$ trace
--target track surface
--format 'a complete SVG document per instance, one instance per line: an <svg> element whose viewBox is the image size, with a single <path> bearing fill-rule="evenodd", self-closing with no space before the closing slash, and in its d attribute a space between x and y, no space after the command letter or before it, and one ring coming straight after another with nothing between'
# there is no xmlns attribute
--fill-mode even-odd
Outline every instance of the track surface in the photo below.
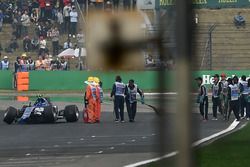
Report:
<svg viewBox="0 0 250 167"><path fill-rule="evenodd" d="M121 166L157 156L157 148L159 148L158 139L159 135L158 128L158 119L155 113L145 106L139 105L135 123L113 123L112 105L103 105L102 120L100 124L83 124L82 119L75 123L67 123L60 121L55 124L17 125L19 124L8 125L0 121L0 167L31 167L35 166L64 167L93 166L112 167ZM222 130L229 126L232 121L226 122L221 120L204 122L200 121L200 116L196 113L191 113L196 125L194 131L200 132L193 138L196 140L203 138ZM175 133L173 121L175 116L173 113L167 113L166 118L167 123L166 128L167 147L166 148L167 152L171 152L175 149L175 145L173 137ZM1 106L6 105L11 102L6 102L0 101ZM0 110L0 120L2 120L4 112ZM125 118L127 118L127 113L125 112ZM12 103L8 105L18 105ZM80 108L82 104L78 104Z"/></svg>

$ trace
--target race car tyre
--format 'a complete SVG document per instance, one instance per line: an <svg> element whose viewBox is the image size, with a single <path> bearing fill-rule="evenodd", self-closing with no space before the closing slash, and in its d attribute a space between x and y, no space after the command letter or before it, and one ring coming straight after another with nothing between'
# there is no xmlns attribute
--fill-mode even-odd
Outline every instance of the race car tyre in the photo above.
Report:
<svg viewBox="0 0 250 167"><path fill-rule="evenodd" d="M54 123L56 120L56 112L52 106L48 106L44 107L44 122L47 123Z"/></svg>
<svg viewBox="0 0 250 167"><path fill-rule="evenodd" d="M5 112L3 121L7 123L8 124L10 124L16 119L17 115L17 109L13 107L12 108L11 106L7 108Z"/></svg>
<svg viewBox="0 0 250 167"><path fill-rule="evenodd" d="M67 122L74 122L78 121L79 117L80 114L77 106L75 105L69 105L65 107L64 112L64 116Z"/></svg>

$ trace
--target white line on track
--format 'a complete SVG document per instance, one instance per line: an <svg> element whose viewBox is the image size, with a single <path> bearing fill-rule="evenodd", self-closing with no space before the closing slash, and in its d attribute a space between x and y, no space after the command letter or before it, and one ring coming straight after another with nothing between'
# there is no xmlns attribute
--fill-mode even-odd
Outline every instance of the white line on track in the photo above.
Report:
<svg viewBox="0 0 250 167"><path fill-rule="evenodd" d="M172 152L161 157L151 159L143 161L128 165L124 166L125 167L134 167L147 164L153 162L158 161L164 158L169 158L178 154L178 151L173 151L175 152Z"/></svg>
<svg viewBox="0 0 250 167"><path fill-rule="evenodd" d="M226 129L212 135L197 141L192 144L193 147L197 146L203 143L218 137L233 130L234 129L235 129L240 122L235 120L234 121L227 129ZM163 156L147 160L142 161L135 163L124 166L125 167L136 167L138 166L147 164L153 162L158 161L165 158L169 158L174 156L178 154L178 151L174 151L172 152L167 154Z"/></svg>
<svg viewBox="0 0 250 167"><path fill-rule="evenodd" d="M242 125L241 126L239 129L245 128L244 127L248 124L246 123Z"/></svg>
<svg viewBox="0 0 250 167"><path fill-rule="evenodd" d="M98 154L102 154L103 153L102 149L101 151L95 152Z"/></svg>
<svg viewBox="0 0 250 167"><path fill-rule="evenodd" d="M234 122L226 129L212 135L202 139L193 143L192 146L194 147L206 142L217 137L229 132L236 128L236 126L241 122L234 120Z"/></svg>
<svg viewBox="0 0 250 167"><path fill-rule="evenodd" d="M112 150L116 147L110 147L108 149Z"/></svg>

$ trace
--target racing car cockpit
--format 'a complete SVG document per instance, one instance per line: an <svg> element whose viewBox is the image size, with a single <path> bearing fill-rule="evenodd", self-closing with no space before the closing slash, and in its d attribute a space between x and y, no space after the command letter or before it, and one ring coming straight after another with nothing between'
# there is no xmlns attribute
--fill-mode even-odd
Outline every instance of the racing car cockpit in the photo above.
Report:
<svg viewBox="0 0 250 167"><path fill-rule="evenodd" d="M49 100L43 97L38 97L34 104L35 107L41 107L50 105L50 102L48 101Z"/></svg>

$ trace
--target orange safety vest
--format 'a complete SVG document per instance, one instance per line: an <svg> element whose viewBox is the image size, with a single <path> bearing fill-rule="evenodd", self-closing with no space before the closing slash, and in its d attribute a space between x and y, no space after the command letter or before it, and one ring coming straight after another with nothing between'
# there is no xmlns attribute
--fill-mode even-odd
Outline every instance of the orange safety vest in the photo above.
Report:
<svg viewBox="0 0 250 167"><path fill-rule="evenodd" d="M85 112L84 113L84 122L91 123L95 123L97 119L96 120L97 113L96 115L97 111L97 107L98 99L100 99L100 96L98 92L99 92L97 88L95 86L89 85L88 85L86 89L86 100L88 100L88 104Z"/></svg>

